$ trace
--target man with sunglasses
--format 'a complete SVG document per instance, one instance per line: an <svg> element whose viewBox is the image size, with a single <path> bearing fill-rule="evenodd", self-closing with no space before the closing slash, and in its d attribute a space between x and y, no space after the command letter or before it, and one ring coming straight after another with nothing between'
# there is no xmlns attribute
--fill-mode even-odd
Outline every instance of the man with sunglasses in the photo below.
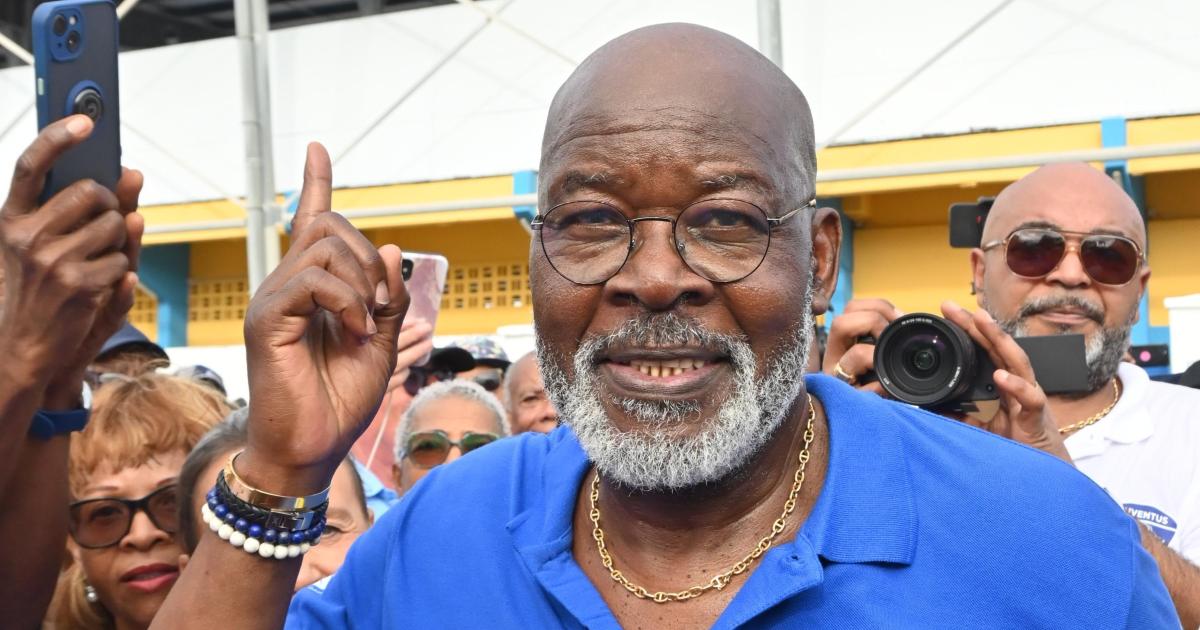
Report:
<svg viewBox="0 0 1200 630"><path fill-rule="evenodd" d="M735 37L695 25L669 24L638 29L599 48L571 74L550 105L543 143L530 271L539 362L564 425L548 435L528 433L490 445L431 472L358 541L323 594L299 593L284 616L298 560L264 560L207 534L160 614L160 628L270 627L315 628L852 627L856 628L1177 627L1170 600L1133 524L1094 484L1059 460L951 421L858 392L824 375L804 376L815 315L825 312L836 282L841 222L835 210L815 207L814 128L804 95L778 67ZM335 465L382 397L407 299L399 279L400 252L376 247L329 209L332 175L327 153L313 144L289 254L252 300L245 325L252 386L249 444L233 471L253 487L293 503L327 487Z"/></svg>
<svg viewBox="0 0 1200 630"><path fill-rule="evenodd" d="M1151 272L1145 254L1146 228L1134 201L1101 171L1081 163L1044 166L1005 189L996 199L986 219L981 246L971 252L972 275L979 305L1011 336L1084 334L1089 386L1087 393L1048 397L1046 414L1004 435L1064 457L1104 488L1140 523L1143 545L1154 556L1185 627L1195 628L1200 620L1200 508L1200 391L1152 381L1139 366L1122 362ZM854 343L860 335L876 335L900 313L885 300L858 300L832 323L830 352L825 359L826 371L852 383L873 367L873 346ZM997 432L997 423L984 423L983 427ZM960 309L947 304L947 316Z"/></svg>

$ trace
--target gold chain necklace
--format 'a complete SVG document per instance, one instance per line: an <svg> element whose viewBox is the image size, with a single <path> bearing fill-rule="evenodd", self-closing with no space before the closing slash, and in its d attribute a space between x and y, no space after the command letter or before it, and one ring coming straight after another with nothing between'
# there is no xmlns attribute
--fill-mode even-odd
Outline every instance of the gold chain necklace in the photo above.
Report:
<svg viewBox="0 0 1200 630"><path fill-rule="evenodd" d="M772 525L771 532L760 540L754 550L727 571L715 576L707 583L676 592L650 592L644 587L634 584L613 566L613 560L606 547L605 537L600 525L600 511L598 504L600 481L599 471L592 480L590 496L590 519L593 525L592 533L603 565L609 572L612 579L638 598L651 600L657 603L684 601L697 597L712 589L721 590L731 582L734 577L747 571L756 560L771 547L772 543L786 527L786 520L795 509L799 492L804 484L806 466L810 458L810 447L815 435L814 426L816 412L811 393L807 397L809 408L806 430L803 435L804 445L798 457L799 465L794 476L794 481L781 515Z"/></svg>
<svg viewBox="0 0 1200 630"><path fill-rule="evenodd" d="M1118 402L1120 395L1118 380L1114 377L1112 381L1114 394L1113 400L1104 408L1097 413L1081 421L1066 427L1058 429L1060 434L1065 437L1076 432L1097 422L1109 414Z"/></svg>

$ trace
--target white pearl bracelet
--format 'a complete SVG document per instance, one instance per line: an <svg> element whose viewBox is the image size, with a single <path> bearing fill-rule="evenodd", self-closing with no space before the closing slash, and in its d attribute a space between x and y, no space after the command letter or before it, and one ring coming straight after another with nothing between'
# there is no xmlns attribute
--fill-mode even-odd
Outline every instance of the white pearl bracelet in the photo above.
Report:
<svg viewBox="0 0 1200 630"><path fill-rule="evenodd" d="M234 529L232 525L223 521L215 515L206 503L201 506L202 519L219 537L232 545L252 554L256 553L263 558L272 558L280 560L294 558L307 552L312 547L308 541L298 544L274 544L258 540Z"/></svg>

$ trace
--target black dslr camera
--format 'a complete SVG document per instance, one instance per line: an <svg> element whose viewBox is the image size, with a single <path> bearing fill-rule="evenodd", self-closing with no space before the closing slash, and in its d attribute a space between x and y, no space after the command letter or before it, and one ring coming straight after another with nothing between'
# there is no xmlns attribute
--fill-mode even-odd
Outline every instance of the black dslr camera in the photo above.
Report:
<svg viewBox="0 0 1200 630"><path fill-rule="evenodd" d="M860 342L875 343L875 374L863 380L878 380L885 391L897 400L938 412L983 413L983 401L997 401L999 397L993 378L995 366L986 351L962 329L946 319L931 314L915 313L897 318L883 331L878 340L861 337ZM1047 394L1087 391L1088 377L1083 334L1020 337L1015 340L1028 355L1038 383Z"/></svg>

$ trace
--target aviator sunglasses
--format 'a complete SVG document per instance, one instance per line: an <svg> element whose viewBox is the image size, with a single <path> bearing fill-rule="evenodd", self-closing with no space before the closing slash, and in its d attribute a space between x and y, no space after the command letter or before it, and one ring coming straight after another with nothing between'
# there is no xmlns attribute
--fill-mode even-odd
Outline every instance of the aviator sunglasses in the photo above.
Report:
<svg viewBox="0 0 1200 630"><path fill-rule="evenodd" d="M495 441L500 438L497 434L469 432L465 433L459 441L453 441L442 429L424 432L414 433L408 440L404 454L416 467L428 469L445 463L451 447L458 447L463 455Z"/></svg>
<svg viewBox="0 0 1200 630"><path fill-rule="evenodd" d="M1048 275L1058 267L1069 251L1076 251L1086 274L1093 280L1101 284L1118 286L1126 284L1133 278L1144 259L1144 255L1139 246L1132 240L1119 235L1072 232L1045 228L1022 228L1013 232L1005 239L992 241L981 246L984 251L1003 245L1007 265L1014 274L1026 278L1035 279ZM1080 237L1078 246L1069 244L1067 236Z"/></svg>
<svg viewBox="0 0 1200 630"><path fill-rule="evenodd" d="M99 498L77 501L69 505L69 530L72 537L81 547L91 549L110 547L120 542L130 531L134 515L139 511L145 512L156 528L173 535L178 529L178 485L172 484L155 491L140 499Z"/></svg>

